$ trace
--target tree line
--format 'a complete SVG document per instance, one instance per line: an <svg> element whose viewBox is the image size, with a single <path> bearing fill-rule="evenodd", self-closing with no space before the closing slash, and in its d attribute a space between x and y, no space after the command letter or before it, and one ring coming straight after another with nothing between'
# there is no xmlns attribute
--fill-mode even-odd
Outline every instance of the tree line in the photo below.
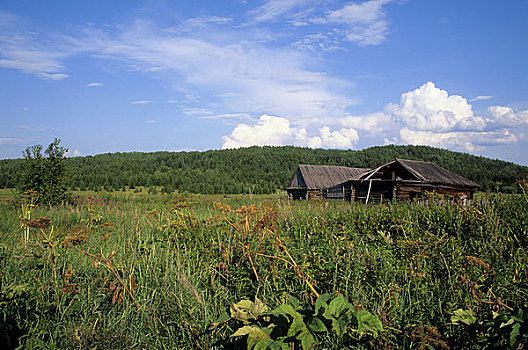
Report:
<svg viewBox="0 0 528 350"><path fill-rule="evenodd" d="M87 190L107 190L111 191L143 187L160 189L168 193L177 190L181 192L213 194L241 193L268 194L286 187L298 164L339 165L354 167L373 168L396 158L433 162L481 185L480 190L485 191L517 192L519 188L517 181L528 179L528 168L514 163L435 148L427 146L401 146L390 145L373 147L358 151L314 149L289 146L274 147L270 146L196 152L112 153L70 158L64 159L67 184L70 189ZM24 171L24 159L0 160L0 188L16 188Z"/></svg>

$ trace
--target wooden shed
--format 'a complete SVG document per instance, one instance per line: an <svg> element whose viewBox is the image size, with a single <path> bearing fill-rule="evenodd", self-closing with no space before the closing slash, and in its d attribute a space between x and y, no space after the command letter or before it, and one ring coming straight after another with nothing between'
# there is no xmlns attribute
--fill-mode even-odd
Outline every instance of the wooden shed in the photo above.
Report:
<svg viewBox="0 0 528 350"><path fill-rule="evenodd" d="M296 199L306 199L327 197L327 193L326 189L333 187L366 172L369 169L361 168L354 168L342 166L304 165L306 164L300 164L292 177L287 190L289 198Z"/></svg>
<svg viewBox="0 0 528 350"><path fill-rule="evenodd" d="M474 190L480 185L430 162L417 161L411 160L395 159L374 169L358 175L340 184L331 187L326 190L327 194L336 193L343 193L343 199L366 202L372 201L379 202L386 200L394 200L411 201L423 197L426 191L445 195L457 203L466 204L468 200L472 199Z"/></svg>

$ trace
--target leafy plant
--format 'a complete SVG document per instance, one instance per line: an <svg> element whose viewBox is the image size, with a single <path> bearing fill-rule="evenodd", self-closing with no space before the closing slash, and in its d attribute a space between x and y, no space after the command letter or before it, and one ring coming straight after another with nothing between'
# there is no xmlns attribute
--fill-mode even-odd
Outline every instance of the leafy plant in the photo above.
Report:
<svg viewBox="0 0 528 350"><path fill-rule="evenodd" d="M460 309L456 310L451 317L451 322L456 325L463 327L466 332L470 334L472 341L481 345L485 348L491 347L494 348L520 349L528 344L528 303L514 311L506 310L500 313L496 311L492 311L492 313L484 315L480 320L474 316L472 311Z"/></svg>
<svg viewBox="0 0 528 350"><path fill-rule="evenodd" d="M324 342L334 343L338 344L353 341L357 342L364 338L376 338L383 331L383 327L378 317L365 310L357 310L340 294L336 296L329 294L322 294L317 299L314 307L299 308L300 304L296 298L289 296L288 302L280 305L271 311L257 297L254 302L243 300L236 304L232 304L230 308L231 316L224 312L215 323L219 324L234 319L242 321L242 325L230 336L235 337L247 336L247 349L287 349L300 346L304 349L311 349L315 346Z"/></svg>
<svg viewBox="0 0 528 350"><path fill-rule="evenodd" d="M20 177L18 188L21 193L28 191L35 191L35 204L50 204L54 205L59 204L66 199L67 188L65 178L66 173L64 163L65 154L68 150L60 146L59 147L60 139L55 138L42 155L42 145L36 145L29 147L23 152L24 158L24 167Z"/></svg>

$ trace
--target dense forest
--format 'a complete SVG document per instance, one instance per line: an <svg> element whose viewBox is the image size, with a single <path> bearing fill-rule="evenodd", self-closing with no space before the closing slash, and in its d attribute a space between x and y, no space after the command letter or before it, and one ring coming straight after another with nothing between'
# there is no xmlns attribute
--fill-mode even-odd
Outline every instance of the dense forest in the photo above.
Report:
<svg viewBox="0 0 528 350"><path fill-rule="evenodd" d="M214 150L198 152L113 153L71 158L65 159L70 189L89 190L115 190L147 188L151 191L173 192L173 191L210 194L235 193L251 193L258 194L273 193L278 189L284 189L298 164L339 165L370 168L378 166L395 158L430 161L480 184L482 191L516 192L519 188L515 182L528 179L528 167L518 165L513 163L425 146L398 146L391 145L374 147L357 151L313 149L287 146L279 147L254 147L226 150ZM0 160L0 188L15 188L23 167L23 159Z"/></svg>

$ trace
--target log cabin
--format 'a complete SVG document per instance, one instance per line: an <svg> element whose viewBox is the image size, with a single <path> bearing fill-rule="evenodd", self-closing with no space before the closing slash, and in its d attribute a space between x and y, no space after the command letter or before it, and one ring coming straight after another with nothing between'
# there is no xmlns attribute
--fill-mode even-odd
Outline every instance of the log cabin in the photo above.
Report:
<svg viewBox="0 0 528 350"><path fill-rule="evenodd" d="M473 197L473 192L480 185L433 163L413 160L396 159L373 169L365 172L334 186L322 190L323 197L342 200L380 203L386 200L412 201L422 199L427 192L442 194L449 198L454 202L466 205Z"/></svg>
<svg viewBox="0 0 528 350"><path fill-rule="evenodd" d="M293 175L287 188L288 197L292 199L307 199L322 198L326 189L339 185L350 179L355 178L359 175L364 173L370 169L362 168L354 168L343 166L334 166L310 165L300 164Z"/></svg>

